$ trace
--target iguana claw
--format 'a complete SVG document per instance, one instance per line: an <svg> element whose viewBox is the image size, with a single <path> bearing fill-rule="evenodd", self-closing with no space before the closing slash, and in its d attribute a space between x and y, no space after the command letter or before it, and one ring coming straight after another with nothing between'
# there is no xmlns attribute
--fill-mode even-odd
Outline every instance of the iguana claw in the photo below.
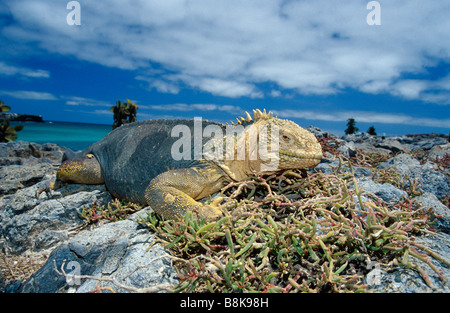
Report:
<svg viewBox="0 0 450 313"><path fill-rule="evenodd" d="M58 181L47 181L39 187L37 189L35 193L36 200L37 199L38 199L40 195L44 192L49 196L53 193L50 193L54 190L56 190L62 187L61 183Z"/></svg>
<svg viewBox="0 0 450 313"><path fill-rule="evenodd" d="M198 213L200 217L207 219L217 219L223 216L223 214L219 206L223 201L225 199L222 197L217 197L217 198L213 200L210 204L204 205L203 206L199 208Z"/></svg>

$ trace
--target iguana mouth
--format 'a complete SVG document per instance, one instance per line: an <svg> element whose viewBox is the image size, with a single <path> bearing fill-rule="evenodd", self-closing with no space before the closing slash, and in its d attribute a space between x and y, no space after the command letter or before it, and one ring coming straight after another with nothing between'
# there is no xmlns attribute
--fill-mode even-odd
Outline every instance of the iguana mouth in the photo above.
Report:
<svg viewBox="0 0 450 313"><path fill-rule="evenodd" d="M321 153L315 154L309 154L297 155L285 153L283 152L279 152L280 156L282 156L293 159L303 159L316 160L320 160L324 157L323 156Z"/></svg>

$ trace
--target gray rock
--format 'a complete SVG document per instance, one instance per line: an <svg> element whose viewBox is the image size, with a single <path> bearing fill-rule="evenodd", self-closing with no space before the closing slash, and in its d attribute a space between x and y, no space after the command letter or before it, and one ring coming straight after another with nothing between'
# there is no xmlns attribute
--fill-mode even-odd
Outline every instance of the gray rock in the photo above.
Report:
<svg viewBox="0 0 450 313"><path fill-rule="evenodd" d="M0 189L0 245L9 254L18 255L28 250L36 252L53 248L68 239L68 233L72 228L82 225L84 222L79 215L82 208L95 202L100 205L105 204L112 199L111 195L107 192L104 186L71 185L54 192L53 197L43 193L36 199L36 192L41 186L46 185L54 178L54 174L61 161L65 149L51 144L41 145L20 141L0 145L0 175L2 182ZM10 160L15 160L14 162L21 165L8 165Z"/></svg>
<svg viewBox="0 0 450 313"><path fill-rule="evenodd" d="M317 137L324 137L328 138L331 137L335 137L330 132L326 131L324 131L316 127L312 126L309 126L305 129L312 133Z"/></svg>
<svg viewBox="0 0 450 313"><path fill-rule="evenodd" d="M404 176L403 179L406 186L416 180L420 184L419 186L423 191L430 192L436 195L439 199L443 199L446 195L450 193L450 189L449 185L450 181L445 175L437 171L433 170L433 166L429 164L421 165L419 161L418 161L408 154L400 154L380 164L378 167L382 169L391 168Z"/></svg>
<svg viewBox="0 0 450 313"><path fill-rule="evenodd" d="M391 167L399 173L402 174L407 174L414 168L420 168L421 165L420 162L408 154L403 153L396 156L387 160L379 165L378 167L382 169L386 169Z"/></svg>
<svg viewBox="0 0 450 313"><path fill-rule="evenodd" d="M18 214L20 214L31 209L40 203L41 203L42 199L47 199L45 194L42 194L40 199L35 197L36 192L39 187L43 185L48 183L51 179L47 179L33 186L26 188L20 189L14 194L0 197L0 207L4 209L0 211L0 221Z"/></svg>
<svg viewBox="0 0 450 313"><path fill-rule="evenodd" d="M434 288L429 287L417 270L401 267L401 266L389 271L384 269L380 264L371 267L375 269L365 277L371 278L367 281L369 288L372 292L393 293L421 293L442 292L446 293L450 292L450 287L449 283L450 277L450 270L444 265L430 256L427 257L442 275L446 278L446 282L442 281L436 272L423 262L410 256L409 261L413 262L421 267L429 277L434 287ZM448 261L450 256L450 248L448 243L450 242L450 235L443 233L438 233L432 236L428 237L423 236L416 239L417 242L433 250Z"/></svg>
<svg viewBox="0 0 450 313"><path fill-rule="evenodd" d="M375 153L380 154L387 155L391 154L394 150L396 151L399 149L394 149L391 145L371 144L373 143L362 141L357 142L351 141L346 141L338 148L338 152L342 153L345 157L349 158L356 157L357 153L357 150L361 150L364 153ZM351 135L346 135L349 136Z"/></svg>
<svg viewBox="0 0 450 313"><path fill-rule="evenodd" d="M342 135L341 139L348 142L356 142L358 138L357 135L358 134L347 134L343 136Z"/></svg>
<svg viewBox="0 0 450 313"><path fill-rule="evenodd" d="M441 216L438 220L436 224L437 229L443 232L450 233L450 209L439 201L439 199L432 193L428 192L424 192L421 196L414 198L423 208L428 208L430 207L434 209L435 213Z"/></svg>
<svg viewBox="0 0 450 313"><path fill-rule="evenodd" d="M0 178L2 182L0 186L0 195L6 195L15 193L17 190L34 185L50 177L48 174L54 170L54 167L50 164L40 163L42 164L30 165L32 166L13 165L7 166L0 168Z"/></svg>
<svg viewBox="0 0 450 313"><path fill-rule="evenodd" d="M14 141L16 142L0 143L0 166L6 166L2 162L6 163L13 158L21 158L21 163L25 162L29 162L34 158L47 158L57 163L61 162L63 154L66 149L55 144L49 143L43 145L31 142L21 141Z"/></svg>
<svg viewBox="0 0 450 313"><path fill-rule="evenodd" d="M391 154L393 151L393 149L392 148L388 146L376 145L377 146L367 143L356 143L355 146L355 148L361 150L365 153L374 153L378 154L387 155Z"/></svg>
<svg viewBox="0 0 450 313"><path fill-rule="evenodd" d="M414 179L417 179L420 184L420 188L424 191L434 193L438 199L443 199L450 194L450 187L449 185L450 181L448 177L441 173L437 171L429 169L413 169L408 176Z"/></svg>
<svg viewBox="0 0 450 313"><path fill-rule="evenodd" d="M345 157L350 158L355 157L356 155L357 149L356 151L355 143L352 141L348 141L350 142L346 142L341 146L337 149L338 152L343 154Z"/></svg>
<svg viewBox="0 0 450 313"><path fill-rule="evenodd" d="M19 292L59 292L66 291L70 288L74 288L76 292L88 292L94 289L99 281L92 279L84 280L67 280L55 271L55 263L59 271L65 259L67 274L88 275L103 278L110 278L126 286L138 288L145 288L164 283L177 283L176 273L171 265L170 257L164 249L159 245L150 246L155 236L145 229L141 229L138 223L129 219L117 222L109 223L90 230L83 230L64 244L55 249L44 266L24 283ZM129 290L121 289L111 283L103 282L101 286L108 286L119 292L126 292Z"/></svg>
<svg viewBox="0 0 450 313"><path fill-rule="evenodd" d="M333 170L333 168L335 168L339 166L339 160L329 153L325 153L324 158L322 158L320 163L316 167L312 169L308 169L308 171L313 172L321 172L325 174L331 174Z"/></svg>
<svg viewBox="0 0 450 313"><path fill-rule="evenodd" d="M399 141L395 140L386 140L382 142L376 144L375 147L385 149L390 151L393 153L397 153L402 152L404 153L409 151L409 148L406 146L402 145Z"/></svg>
<svg viewBox="0 0 450 313"><path fill-rule="evenodd" d="M99 204L106 203L112 199L109 193L104 189L91 192L81 192L58 199L51 199L43 201L28 210L17 212L15 205L18 203L17 199L8 199L13 206L6 205L2 211L0 230L4 241L4 246L10 254L19 254L28 249L36 251L54 246L67 238L67 232L73 228L82 225L85 221L81 219L79 213L83 207L92 205L95 202ZM9 203L2 198L3 203ZM19 199L23 199L19 193ZM34 202L31 200L24 203Z"/></svg>
<svg viewBox="0 0 450 313"><path fill-rule="evenodd" d="M426 136L419 136L415 137L413 141L408 145L409 147L412 151L417 150L428 150L438 145L444 145L448 143L448 142L445 138L441 137L436 137L428 136L424 135Z"/></svg>
<svg viewBox="0 0 450 313"><path fill-rule="evenodd" d="M432 160L436 160L436 158L441 159L446 155L450 155L450 143L446 143L448 144L441 145L437 145L432 148L427 152L428 158Z"/></svg>
<svg viewBox="0 0 450 313"><path fill-rule="evenodd" d="M362 167L353 167L354 175L356 178L369 177L372 175L372 171L368 168Z"/></svg>
<svg viewBox="0 0 450 313"><path fill-rule="evenodd" d="M78 262L78 266L82 266L84 268L92 268L92 265L84 263L83 260L78 258L76 254L69 250L67 243L63 243L54 250L48 258L53 262L47 262L25 282L20 287L16 292L23 293L54 293L60 291L63 287L67 285L65 277L56 273L55 264L60 265L67 260L77 260L74 262ZM67 272L70 273L69 269L66 267Z"/></svg>
<svg viewBox="0 0 450 313"><path fill-rule="evenodd" d="M396 202L400 201L402 197L407 197L407 193L404 191L399 189L388 183L381 184L373 182L370 178L363 178L358 180L358 184L359 188L363 188L366 193L370 193L382 199L383 201L388 202L392 201Z"/></svg>
<svg viewBox="0 0 450 313"><path fill-rule="evenodd" d="M56 168L61 162L65 149L53 144L48 144L42 145L21 141L16 142L0 143L0 178L2 182L0 186L0 195L12 194L22 188L31 186L49 177L54 172Z"/></svg>
<svg viewBox="0 0 450 313"><path fill-rule="evenodd" d="M332 156L326 156L330 158L324 158L322 159L320 164L313 169L309 170L311 172L321 172L325 174L330 174L333 172L333 168L337 168L339 165L339 161L335 158ZM360 177L369 177L372 173L372 171L368 168L362 167L358 167L354 166L353 169L355 177L359 178ZM344 165L341 166L343 166L342 170L345 171L350 172L350 168Z"/></svg>
<svg viewBox="0 0 450 313"><path fill-rule="evenodd" d="M394 137L390 138L398 141L402 144L405 145L407 145L412 144L415 140L414 138L405 136L399 136L398 137Z"/></svg>

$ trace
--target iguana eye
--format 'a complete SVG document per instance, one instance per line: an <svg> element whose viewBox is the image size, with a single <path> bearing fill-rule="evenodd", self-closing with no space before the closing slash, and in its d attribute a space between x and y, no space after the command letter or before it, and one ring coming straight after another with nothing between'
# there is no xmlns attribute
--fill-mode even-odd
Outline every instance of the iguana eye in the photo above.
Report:
<svg viewBox="0 0 450 313"><path fill-rule="evenodd" d="M282 135L282 139L285 141L289 141L289 137L286 135Z"/></svg>

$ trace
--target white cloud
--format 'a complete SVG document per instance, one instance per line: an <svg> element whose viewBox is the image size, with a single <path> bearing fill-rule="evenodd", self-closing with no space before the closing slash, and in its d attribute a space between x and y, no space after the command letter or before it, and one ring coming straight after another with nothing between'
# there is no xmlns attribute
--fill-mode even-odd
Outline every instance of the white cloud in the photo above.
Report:
<svg viewBox="0 0 450 313"><path fill-rule="evenodd" d="M270 96L276 98L281 96L281 92L278 90L273 90L270 92Z"/></svg>
<svg viewBox="0 0 450 313"><path fill-rule="evenodd" d="M180 90L180 89L176 83L169 81L164 80L160 78L149 77L141 75L139 75L135 77L135 79L140 81L144 81L148 83L148 89L155 89L159 92L163 93L178 94Z"/></svg>
<svg viewBox="0 0 450 313"><path fill-rule="evenodd" d="M263 93L259 91L251 84L214 78L199 78L189 77L184 79L184 81L192 86L219 96L223 96L232 98L236 98L246 96L253 98L263 98Z"/></svg>
<svg viewBox="0 0 450 313"><path fill-rule="evenodd" d="M346 121L350 118L354 118L357 122L389 124L398 124L420 126L426 126L447 128L450 123L450 119L427 118L415 117L404 114L392 113L384 113L365 111L337 111L326 113L317 111L299 110L274 110L273 113L279 117L288 118L301 118L311 120L315 120L339 122Z"/></svg>
<svg viewBox="0 0 450 313"><path fill-rule="evenodd" d="M166 111L180 111L184 112L193 111L220 111L232 113L234 114L243 110L240 107L231 105L204 104L195 104L175 103L177 104L155 105L146 106L143 108L147 108L155 110Z"/></svg>
<svg viewBox="0 0 450 313"><path fill-rule="evenodd" d="M432 80L414 79L405 79L393 84L387 88L392 94L397 95L403 97L407 99L420 99L426 102L435 103L445 105L450 104L450 75L445 77L438 80Z"/></svg>
<svg viewBox="0 0 450 313"><path fill-rule="evenodd" d="M425 1L421 0L381 1L381 26L370 26L366 24L367 1L355 0L340 1L318 0L313 1L255 0L242 1L236 0L167 0L163 1L131 0L81 1L82 25L78 27L66 25L66 6L58 0L5 0L16 22L4 27L3 35L19 43L37 42L39 48L109 66L146 72L157 62L163 73L157 76L137 75L135 79L148 81L148 87L163 92L175 94L185 85L222 96L234 98L245 96L259 98L264 96L257 86L261 83L274 83L277 89L304 94L332 94L349 87L368 93L386 92L402 97L446 104L445 97L450 91L448 80L433 84L401 79L405 74L412 75L424 73L426 67L436 66L439 60L449 61L450 49L450 23L450 3L446 0Z"/></svg>
<svg viewBox="0 0 450 313"><path fill-rule="evenodd" d="M22 76L32 78L48 78L50 77L50 73L48 71L39 69L31 69L23 67L18 67L11 65L9 65L3 62L0 62L0 75L9 76L17 76L15 75Z"/></svg>
<svg viewBox="0 0 450 313"><path fill-rule="evenodd" d="M102 116L106 116L111 117L111 111L107 110L103 110L97 109L92 112L89 111L85 113L98 115Z"/></svg>
<svg viewBox="0 0 450 313"><path fill-rule="evenodd" d="M420 93L427 89L427 81L419 80L402 80L392 86L392 93L396 94L408 99L416 99L419 97Z"/></svg>
<svg viewBox="0 0 450 313"><path fill-rule="evenodd" d="M442 105L446 105L450 104L450 91L447 91L445 92L432 93L432 92L422 94L421 97L422 100L426 102L433 103L437 103Z"/></svg>
<svg viewBox="0 0 450 313"><path fill-rule="evenodd" d="M114 103L111 103L104 101L94 99L90 99L81 97L69 96L71 97L64 97L65 101L66 100L65 104L67 105L74 106L86 106L105 107L110 107L114 105Z"/></svg>
<svg viewBox="0 0 450 313"><path fill-rule="evenodd" d="M15 98L19 99L36 100L58 100L58 98L52 94L50 93L45 92L27 91L10 91L0 90L0 94L6 95Z"/></svg>

